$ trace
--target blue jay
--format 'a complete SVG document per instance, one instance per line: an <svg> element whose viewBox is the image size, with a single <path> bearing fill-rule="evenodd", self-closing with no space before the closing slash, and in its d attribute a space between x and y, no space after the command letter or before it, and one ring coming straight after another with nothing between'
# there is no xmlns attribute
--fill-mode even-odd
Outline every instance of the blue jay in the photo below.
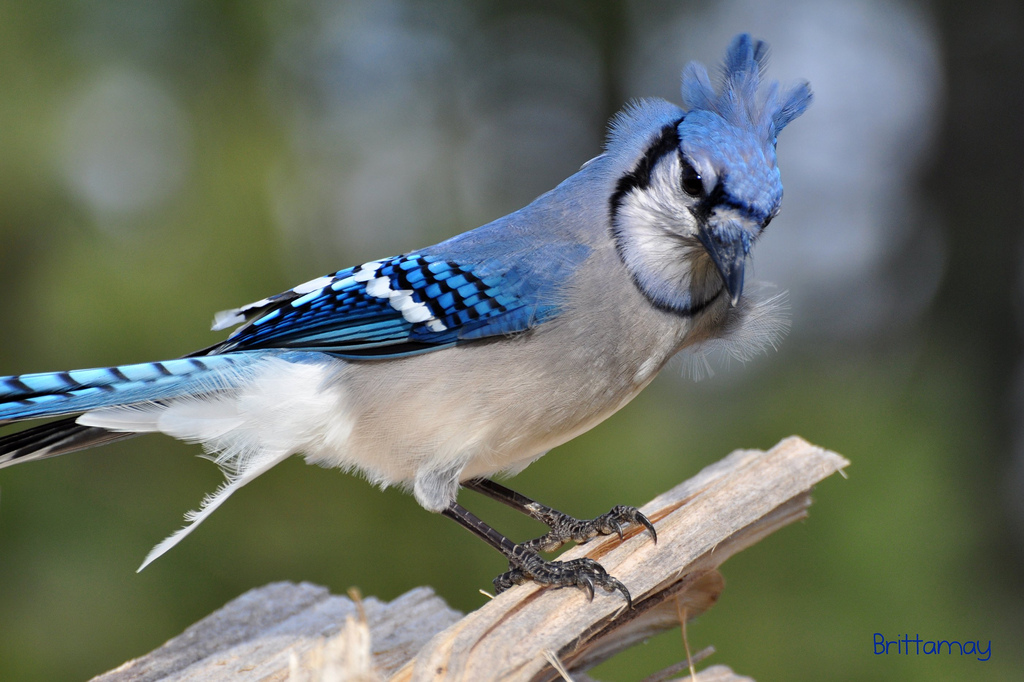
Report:
<svg viewBox="0 0 1024 682"><path fill-rule="evenodd" d="M549 450L597 425L633 399L680 350L726 339L744 348L769 344L772 303L743 296L745 264L752 246L779 210L783 192L775 153L777 134L808 107L812 96L806 82L784 92L774 83L761 88L767 45L740 34L732 42L717 86L702 65L691 62L682 75L682 108L661 100L641 100L626 107L612 122L605 151L568 179L521 210L436 245L347 268L214 317L214 331L238 326L225 341L175 360L0 378L0 423L61 417L0 438L0 467L55 456L153 431L200 445L225 472L226 482L187 517L188 524L152 549L139 570L177 544L234 492L292 454L303 454L307 462L361 473L375 484L407 488L424 508L452 518L499 550L509 560L509 571L494 581L498 590L527 581L581 587L593 598L595 586L630 597L627 588L592 560L548 561L538 554L640 524L656 538L653 525L633 507L620 506L593 520L580 521L505 488L488 477L518 472ZM488 495L547 524L551 531L537 540L515 544L455 502L460 486Z"/></svg>

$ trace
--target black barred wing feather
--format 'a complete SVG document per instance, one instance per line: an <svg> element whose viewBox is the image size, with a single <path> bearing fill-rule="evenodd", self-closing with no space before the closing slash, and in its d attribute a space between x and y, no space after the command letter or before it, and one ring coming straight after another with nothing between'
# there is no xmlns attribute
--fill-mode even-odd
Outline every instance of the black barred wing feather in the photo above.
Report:
<svg viewBox="0 0 1024 682"><path fill-rule="evenodd" d="M228 340L210 350L215 354L239 350L278 348L322 351L349 358L378 358L414 354L451 346L460 341L522 331L554 315L554 305L541 305L527 279L508 274L484 276L471 267L436 257L414 253L343 270L239 309L218 314L215 329L246 321Z"/></svg>

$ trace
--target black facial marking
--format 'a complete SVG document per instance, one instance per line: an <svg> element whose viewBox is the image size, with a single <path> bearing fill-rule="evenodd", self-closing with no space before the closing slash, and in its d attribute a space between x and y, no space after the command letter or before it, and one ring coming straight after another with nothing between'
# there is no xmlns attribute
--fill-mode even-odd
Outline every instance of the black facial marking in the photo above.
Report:
<svg viewBox="0 0 1024 682"><path fill-rule="evenodd" d="M620 178L610 201L610 218L612 234L619 257L625 263L624 245L617 218L618 211L626 195L635 189L643 190L650 186L652 170L666 154L677 153L683 166L685 179L687 166L691 169L701 186L699 191L702 195L704 190L699 176L679 150L680 140L677 127L684 121L680 119L662 128L660 135L650 146L631 172ZM681 305L674 305L654 297L647 291L634 273L630 272L631 279L637 288L652 305L662 311L687 317L699 314L718 301L725 290L724 286L703 301L688 301ZM713 204L709 203L712 197L725 198L720 182L713 192L696 203L697 207L691 207L691 211L699 210L709 214ZM683 191L687 191L684 185Z"/></svg>
<svg viewBox="0 0 1024 682"><path fill-rule="evenodd" d="M728 181L727 176L723 176L708 195L689 208L699 224L703 225L707 223L713 210L720 207L728 208L733 210L752 221L761 225L763 229L771 219L771 215L758 210L746 203L737 200L727 193L726 188Z"/></svg>
<svg viewBox="0 0 1024 682"><path fill-rule="evenodd" d="M712 191L695 204L689 207L690 212L694 215L699 225L706 225L712 211L719 206L726 205L730 200L727 196L725 190L725 186L727 178L723 177L717 182Z"/></svg>
<svg viewBox="0 0 1024 682"><path fill-rule="evenodd" d="M651 183L651 172L661 158L668 154L678 150L680 140L678 132L678 127L684 119L680 119L663 127L658 138L647 149L644 155L638 162L631 172L621 177L617 183L615 191L612 195L610 201L611 217L614 218L623 199L633 189L646 189Z"/></svg>

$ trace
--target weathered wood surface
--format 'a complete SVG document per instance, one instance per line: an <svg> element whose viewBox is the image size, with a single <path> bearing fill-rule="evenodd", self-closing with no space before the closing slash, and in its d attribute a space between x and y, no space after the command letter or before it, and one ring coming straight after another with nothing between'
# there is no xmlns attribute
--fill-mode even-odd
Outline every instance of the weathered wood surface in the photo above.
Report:
<svg viewBox="0 0 1024 682"><path fill-rule="evenodd" d="M247 592L150 653L95 678L93 682L160 682L283 681L289 679L293 656L299 659L300 669L316 664L325 652L325 639L351 641L354 635L344 632L348 618L365 625L373 634L369 649L375 668L383 674L389 674L408 661L431 637L459 620L463 614L452 609L428 587L418 587L385 604L372 597L361 601L362 610L348 597L331 595L326 588L308 583L298 584L283 582L267 585Z"/></svg>
<svg viewBox="0 0 1024 682"><path fill-rule="evenodd" d="M701 614L714 604L724 584L716 568L726 559L778 529L806 516L811 486L849 464L841 457L793 436L766 452L741 449L648 503L641 509L657 527L659 542L633 528L621 542L615 535L598 539L562 554L565 560L589 555L628 586L636 607L628 612L620 596L599 591L593 602L577 589L550 590L527 584L506 591L476 611L462 618L427 588L417 588L387 604L371 598L364 601L365 620L358 619L358 605L311 585L273 584L245 594L153 652L99 677L94 682L254 680L392 680L396 682L439 680L556 680L562 677L549 661L557 657L575 681L590 679L581 672L640 641ZM702 681L745 680L722 666L713 666L697 676Z"/></svg>

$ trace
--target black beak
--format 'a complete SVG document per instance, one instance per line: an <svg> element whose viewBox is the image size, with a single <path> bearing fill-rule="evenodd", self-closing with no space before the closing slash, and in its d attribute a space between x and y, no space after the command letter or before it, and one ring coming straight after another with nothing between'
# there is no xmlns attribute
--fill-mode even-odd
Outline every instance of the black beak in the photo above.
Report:
<svg viewBox="0 0 1024 682"><path fill-rule="evenodd" d="M712 259L723 280L730 297L731 305L735 306L739 301L743 289L745 260L749 247L749 242L740 235L724 238L717 236L711 230L703 229L698 232L698 237Z"/></svg>

